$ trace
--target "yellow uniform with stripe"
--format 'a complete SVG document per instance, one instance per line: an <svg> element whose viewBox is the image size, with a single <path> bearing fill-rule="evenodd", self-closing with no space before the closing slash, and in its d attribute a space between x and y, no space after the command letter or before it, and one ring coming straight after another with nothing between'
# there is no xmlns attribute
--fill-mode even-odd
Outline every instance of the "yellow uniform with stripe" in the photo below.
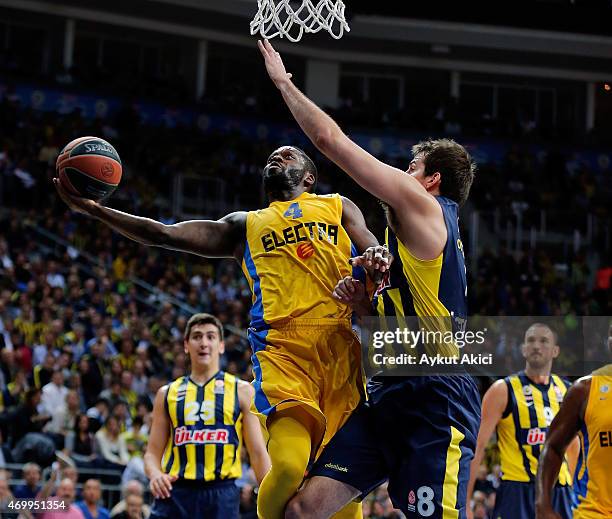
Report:
<svg viewBox="0 0 612 519"><path fill-rule="evenodd" d="M612 517L612 479L610 472L612 465L612 365L609 365L593 373L588 402L585 411L584 421L581 432L586 463L578 469L580 480L586 483L586 492L578 497L579 504L574 514L574 519L606 519Z"/></svg>
<svg viewBox="0 0 612 519"><path fill-rule="evenodd" d="M162 459L162 467L165 472L182 480L195 480L208 482L235 479L241 477L242 419L238 395L238 379L234 376L220 371L204 385L198 385L188 376L178 378L168 386L165 402L166 409L171 423L171 434Z"/></svg>
<svg viewBox="0 0 612 519"><path fill-rule="evenodd" d="M312 444L326 443L360 401L361 364L359 343L351 329L349 307L334 300L331 294L338 280L352 273L348 262L352 249L349 237L342 225L342 200L338 194L322 196L305 193L287 202L275 201L264 209L247 213L246 244L242 267L253 293L249 340L253 349L254 386L256 391L253 409L265 427L269 416L277 410L293 406L301 406L315 418L319 428Z"/></svg>
<svg viewBox="0 0 612 519"><path fill-rule="evenodd" d="M551 375L549 384L543 385L532 382L523 371L505 379L508 391L508 404L504 414L497 427L497 432L502 474L502 480L530 483L535 481L538 468L538 460L545 441L548 429L562 402L569 385L555 374ZM565 459L558 479L560 485L571 485L571 474Z"/></svg>

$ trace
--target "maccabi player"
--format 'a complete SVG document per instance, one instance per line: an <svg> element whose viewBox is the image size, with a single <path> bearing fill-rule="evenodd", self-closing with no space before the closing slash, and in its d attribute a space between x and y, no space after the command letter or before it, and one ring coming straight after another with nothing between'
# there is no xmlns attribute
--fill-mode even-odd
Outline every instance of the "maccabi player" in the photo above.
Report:
<svg viewBox="0 0 612 519"><path fill-rule="evenodd" d="M70 208L97 218L122 234L141 243L211 257L233 257L240 262L253 292L252 320L249 331L255 380L254 410L269 436L268 446L273 466L261 485L258 500L258 514L264 519L282 519L286 504L300 486L308 464L343 424L362 398L360 345L351 328L351 309L333 298L332 293L337 280L352 274L347 258L379 244L367 228L362 213L351 201L337 194L322 196L313 194L317 176L316 166L301 149L285 145L271 154L263 170L263 183L271 204L259 211L231 213L217 221L199 220L168 225L108 208L94 201L69 195L56 178L55 185L60 195Z"/></svg>
<svg viewBox="0 0 612 519"><path fill-rule="evenodd" d="M216 317L203 313L194 315L189 319L184 334L184 349L190 360L191 372L158 390L154 405L152 426L144 459L151 492L156 499L151 514L151 519L193 519L197 517L216 519L238 519L240 495L235 480L241 477L241 449L244 441L257 481L261 482L269 469L270 463L258 419L249 411L254 392L251 385L220 370L220 356L224 351L224 336L222 324Z"/></svg>
<svg viewBox="0 0 612 519"><path fill-rule="evenodd" d="M387 478L392 503L407 515L414 514L435 519L464 516L469 467L475 447L480 415L480 397L475 381L464 373L452 376L378 377L368 387L370 406L360 406L326 448L309 473L310 479L288 506L287 517L327 518L355 498L361 498ZM308 99L291 81L279 55L268 42L258 42L268 73L299 125L319 150L368 191L387 205L387 244L395 259L390 271L390 283L377 298L376 306L381 316L417 316L421 325L434 331L462 330L467 316L467 287L465 265L458 225L458 208L467 198L474 175L474 165L465 149L453 141L444 139L423 142L413 147L414 156L407 173L382 163L348 138L333 120ZM363 285L347 275L336 288L337 299L367 312L371 304L366 301ZM435 350L427 353L455 357L459 349L452 343L431 345Z"/></svg>

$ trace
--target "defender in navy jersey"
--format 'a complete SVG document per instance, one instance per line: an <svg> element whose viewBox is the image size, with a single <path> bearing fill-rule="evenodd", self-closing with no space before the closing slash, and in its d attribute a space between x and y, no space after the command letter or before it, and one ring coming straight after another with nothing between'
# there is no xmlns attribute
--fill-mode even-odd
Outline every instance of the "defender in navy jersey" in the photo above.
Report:
<svg viewBox="0 0 612 519"><path fill-rule="evenodd" d="M286 517L329 517L353 499L361 497L385 479L389 479L389 492L394 505L405 513L440 519L448 517L465 517L465 498L480 416L480 400L476 385L471 377L459 374L455 376L385 377L370 383L370 405L360 407L330 442L309 473L310 478L288 506ZM406 172L382 163L348 138L333 120L313 103L293 84L278 52L267 42L258 42L268 73L297 122L318 149L387 207L388 247L395 248L396 256L391 268L391 284L375 303L381 314L399 316L416 315L422 325L441 321L448 330L460 325L467 315L467 295L464 260L457 219L458 207L467 199L474 176L474 164L465 149L454 141L446 139L424 141L413 148L414 158ZM362 283L348 276L339 282L333 295L360 313L371 314L373 310ZM438 352L444 355L452 354L451 347ZM358 263L371 260L363 257Z"/></svg>
<svg viewBox="0 0 612 519"><path fill-rule="evenodd" d="M361 407L332 440L309 474L314 489L328 478L344 483L347 496L362 498L386 480L389 480L389 493L394 505L408 514L425 517L465 517L465 498L469 474L469 465L474 452L480 417L478 390L472 378L460 373L454 376L374 377L368 384L369 402ZM391 266L388 285L373 300L379 315L396 317L417 316L423 328L446 327L455 331L463 328L467 314L465 265L457 221L457 203L446 197L434 196L443 212L448 238L441 254L432 260L421 260L413 254L391 229L387 229L387 245L395 260ZM350 278L342 281L337 288L337 297L352 302L355 293L361 294L361 284ZM427 354L457 355L454 344L427 344ZM296 516L303 517L304 501L309 496L305 493L293 503ZM423 160L422 154L417 146L415 153L417 160ZM422 146L436 146L429 142ZM350 286L356 291L349 294Z"/></svg>

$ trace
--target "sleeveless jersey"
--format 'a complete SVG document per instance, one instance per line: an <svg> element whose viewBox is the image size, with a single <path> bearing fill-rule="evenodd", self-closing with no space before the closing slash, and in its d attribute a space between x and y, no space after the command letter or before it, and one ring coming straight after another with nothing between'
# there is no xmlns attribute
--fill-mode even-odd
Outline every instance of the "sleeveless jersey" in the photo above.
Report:
<svg viewBox="0 0 612 519"><path fill-rule="evenodd" d="M467 281L463 245L460 238L458 222L458 205L447 197L435 196L442 209L447 231L447 241L440 256L432 260L422 260L415 257L388 227L386 231L386 245L395 258L390 270L388 283L376 295L373 302L379 316L395 316L400 322L404 316L417 316L421 327L428 331L440 331L445 332L463 330L466 324L467 312ZM431 351L432 342L428 340L426 352L430 354L456 355L460 352L453 342L440 341L435 344L435 351Z"/></svg>
<svg viewBox="0 0 612 519"><path fill-rule="evenodd" d="M586 485L586 492L578 497L579 504L574 515L574 519L600 519L612 517L612 479L610 475L612 464L612 364L602 369L593 373L590 391L581 432L581 436L586 463L579 469L577 476Z"/></svg>
<svg viewBox="0 0 612 519"><path fill-rule="evenodd" d="M535 482L538 466L538 460L545 441L548 429L561 404L569 386L566 382L556 375L551 375L547 385L535 384L524 374L524 371L504 379L508 389L508 404L503 416L497 426L497 432L503 480L519 482ZM571 485L571 474L566 459L563 463L558 482L562 485Z"/></svg>
<svg viewBox="0 0 612 519"><path fill-rule="evenodd" d="M189 376L178 378L168 386L165 404L171 423L171 434L162 459L162 468L168 474L177 476L181 479L211 481L239 478L241 474L242 420L238 396L238 379L234 376L220 371L205 384L201 386L192 381Z"/></svg>
<svg viewBox="0 0 612 519"><path fill-rule="evenodd" d="M348 260L351 254L351 242L342 224L342 202L339 194L320 196L304 192L296 199L284 202L276 201L264 209L247 213L246 244L242 267L253 294L253 307L251 311L251 328L263 329L293 318L350 318L349 307L334 300L330 295L339 279L352 274Z"/></svg>

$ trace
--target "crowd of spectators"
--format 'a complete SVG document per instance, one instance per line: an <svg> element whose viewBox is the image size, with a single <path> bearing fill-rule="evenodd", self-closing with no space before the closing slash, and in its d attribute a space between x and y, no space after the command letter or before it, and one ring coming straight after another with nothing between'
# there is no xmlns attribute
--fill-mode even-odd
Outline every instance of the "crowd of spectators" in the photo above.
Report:
<svg viewBox="0 0 612 519"><path fill-rule="evenodd" d="M250 291L237 263L227 260L206 260L141 246L119 236L93 220L68 213L51 188L55 158L62 145L80 135L98 135L111 140L121 152L126 175L111 205L170 223L174 221L169 209L173 175L178 172L228 180L233 189L230 202L250 210L263 204L258 170L277 143L262 141L250 142L239 134L202 134L198 128L168 128L143 125L130 103L109 119L84 119L78 111L67 115L39 112L19 105L9 92L0 97L0 197L4 210L0 223L0 466L13 462L49 466L59 450L74 463L78 476L53 473L50 479L58 497L82 507L97 506L101 484L86 476L100 470L103 484L122 482L125 489L140 485L140 491L127 493L118 517L139 517L129 510L144 509L142 487L147 484L141 463L151 419L152 400L159 386L183 374L187 366L181 337L190 309L215 313L228 329L223 369L251 381L250 350L244 336L251 299ZM612 310L612 263L602 243L592 249L557 251L543 246L536 250L510 251L501 247L480 251L475 272L470 271L470 312L486 315L609 315ZM536 211L563 205L567 211L593 211L604 220L610 216L609 193L605 180L582 167L573 170L560 152L549 153L543 175L536 175L535 158L521 148L510 148L504 164L482 164L474 187L472 204L483 211L500 208L510 214L516 202ZM320 159L319 189L323 192L338 191L355 199L378 236L382 236L382 214L378 204ZM0 477L0 509L10 495L37 495L40 491L40 467L30 464L13 477L25 480L19 487L8 488L9 473ZM477 488L475 517L485 519L490 509L499 473L484 468ZM364 502L364 516L371 518L396 517L383 486ZM241 508L245 517L255 517L255 482L245 458L245 475L241 482ZM49 233L65 240L62 244L48 239ZM149 290L134 282L136 278L151 286Z"/></svg>

